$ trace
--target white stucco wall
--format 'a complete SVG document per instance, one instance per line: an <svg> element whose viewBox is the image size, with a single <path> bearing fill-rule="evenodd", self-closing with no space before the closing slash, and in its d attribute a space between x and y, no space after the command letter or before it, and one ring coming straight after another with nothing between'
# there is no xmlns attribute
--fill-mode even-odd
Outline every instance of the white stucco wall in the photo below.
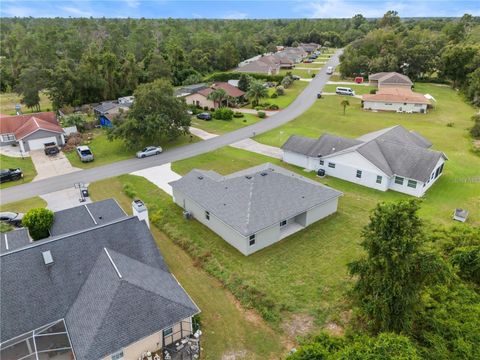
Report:
<svg viewBox="0 0 480 360"><path fill-rule="evenodd" d="M395 111L393 112L399 111L408 112L421 113L423 109L423 113L427 113L427 104L403 103L392 103L377 101L363 101L363 108L367 110L388 111Z"/></svg>
<svg viewBox="0 0 480 360"><path fill-rule="evenodd" d="M317 206L307 211L306 216L306 227L336 212L338 205L338 197L323 204Z"/></svg>
<svg viewBox="0 0 480 360"><path fill-rule="evenodd" d="M185 100L187 104L192 104L196 106L197 106L197 102L198 100L198 105L202 107L202 108L206 106L210 109L211 108L215 108L215 105L213 101L208 99L204 96L200 94L196 93L197 94L192 94L185 97Z"/></svg>
<svg viewBox="0 0 480 360"><path fill-rule="evenodd" d="M313 168L308 167L308 157L302 154L295 153L287 150L284 150L283 155L283 161L287 163L291 164L308 169L313 170Z"/></svg>

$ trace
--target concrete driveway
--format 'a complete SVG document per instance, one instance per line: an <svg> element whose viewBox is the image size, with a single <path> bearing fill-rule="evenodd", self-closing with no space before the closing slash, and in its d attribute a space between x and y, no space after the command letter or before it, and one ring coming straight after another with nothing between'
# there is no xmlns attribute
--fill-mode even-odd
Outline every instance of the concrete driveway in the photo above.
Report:
<svg viewBox="0 0 480 360"><path fill-rule="evenodd" d="M160 166L156 166L131 173L132 175L141 176L145 178L151 182L171 196L172 196L172 187L167 183L177 180L182 177L171 169L171 163L167 163Z"/></svg>
<svg viewBox="0 0 480 360"><path fill-rule="evenodd" d="M29 151L30 155L37 172L37 176L32 180L35 181L66 174L77 171L81 170L81 169L73 167L68 160L63 152L59 152L56 156L46 156L43 150Z"/></svg>
<svg viewBox="0 0 480 360"><path fill-rule="evenodd" d="M80 190L75 188L72 185L72 187L62 190L46 194L40 195L47 203L47 208L53 211L58 211L66 209L84 204L91 203L90 197L85 198L85 202L80 202Z"/></svg>

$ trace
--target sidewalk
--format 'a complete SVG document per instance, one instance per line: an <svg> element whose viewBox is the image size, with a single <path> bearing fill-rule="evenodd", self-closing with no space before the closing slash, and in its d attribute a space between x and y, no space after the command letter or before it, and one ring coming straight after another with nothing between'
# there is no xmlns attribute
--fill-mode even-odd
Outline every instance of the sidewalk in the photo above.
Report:
<svg viewBox="0 0 480 360"><path fill-rule="evenodd" d="M238 111L238 112L250 114L257 115L257 110L253 109L241 108L237 108L239 109L234 109L234 111ZM268 116L266 117L274 115L279 111L267 110L261 110Z"/></svg>
<svg viewBox="0 0 480 360"><path fill-rule="evenodd" d="M154 184L162 190L171 196L172 196L172 187L167 183L177 180L182 177L171 169L171 163L161 165L137 171L130 174L133 175L140 176L145 178Z"/></svg>

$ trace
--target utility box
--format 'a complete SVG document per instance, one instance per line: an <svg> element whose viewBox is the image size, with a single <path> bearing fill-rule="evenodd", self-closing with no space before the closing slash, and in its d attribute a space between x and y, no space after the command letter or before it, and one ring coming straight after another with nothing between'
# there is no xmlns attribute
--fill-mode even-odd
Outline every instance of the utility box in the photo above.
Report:
<svg viewBox="0 0 480 360"><path fill-rule="evenodd" d="M138 217L139 220L144 220L149 228L150 228L149 222L148 211L147 207L146 206L142 200L137 199L132 202L132 207L133 215Z"/></svg>

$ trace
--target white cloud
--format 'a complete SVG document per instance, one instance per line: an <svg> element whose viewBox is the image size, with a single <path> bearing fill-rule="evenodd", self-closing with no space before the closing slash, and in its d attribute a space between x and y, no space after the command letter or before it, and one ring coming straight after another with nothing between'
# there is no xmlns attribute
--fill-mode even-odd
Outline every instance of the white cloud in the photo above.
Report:
<svg viewBox="0 0 480 360"><path fill-rule="evenodd" d="M221 17L221 18L226 19L246 19L248 15L247 13L237 11L233 11L231 12L226 14L222 16Z"/></svg>
<svg viewBox="0 0 480 360"><path fill-rule="evenodd" d="M295 12L304 13L307 18L349 18L357 14L361 14L367 18L380 17L389 10L397 10L401 16L409 16L405 14L402 14L402 10L407 9L406 5L401 2L368 1L356 1L334 0L327 0L323 1L314 1L302 3L296 7ZM416 11L419 10L417 5Z"/></svg>
<svg viewBox="0 0 480 360"><path fill-rule="evenodd" d="M136 8L140 5L140 1L136 0L125 0L125 4L126 3L128 7L135 8Z"/></svg>
<svg viewBox="0 0 480 360"><path fill-rule="evenodd" d="M23 17L36 16L38 13L38 11L29 7L15 6L7 6L1 10L2 14L7 16L14 17Z"/></svg>
<svg viewBox="0 0 480 360"><path fill-rule="evenodd" d="M81 17L89 17L94 15L91 12L79 9L74 7L66 6L57 7L65 12L69 15L71 15Z"/></svg>

